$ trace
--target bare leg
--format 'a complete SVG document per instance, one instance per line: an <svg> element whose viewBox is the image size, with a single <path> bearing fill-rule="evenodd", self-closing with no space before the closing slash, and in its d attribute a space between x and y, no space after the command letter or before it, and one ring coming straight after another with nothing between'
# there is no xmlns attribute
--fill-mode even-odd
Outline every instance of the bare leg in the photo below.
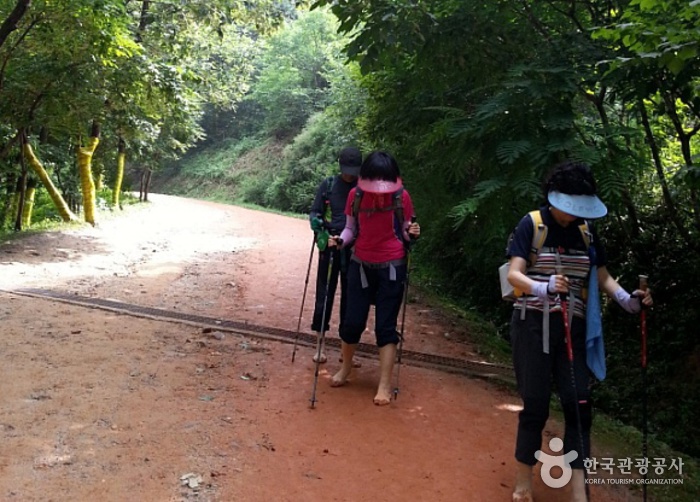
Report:
<svg viewBox="0 0 700 502"><path fill-rule="evenodd" d="M331 379L331 387L339 387L344 385L347 381L347 379L353 367L352 363L354 354L356 350L357 344L348 344L344 342L341 342L341 346L343 361L341 368Z"/></svg>
<svg viewBox="0 0 700 502"><path fill-rule="evenodd" d="M353 359L353 367L356 368L362 367L362 362L356 359ZM339 362L343 363L343 358L342 353L339 359Z"/></svg>
<svg viewBox="0 0 700 502"><path fill-rule="evenodd" d="M391 380L394 364L396 358L397 348L396 344L392 343L384 346L379 349L380 370L380 379L376 395L373 402L377 405L387 405L390 403L392 394L391 384Z"/></svg>
<svg viewBox="0 0 700 502"><path fill-rule="evenodd" d="M572 469L572 502L587 502L587 498L585 486L585 478L583 469Z"/></svg>
<svg viewBox="0 0 700 502"><path fill-rule="evenodd" d="M322 341L320 332L316 332L317 340L315 352L313 357L313 361L316 362L324 363L328 360L324 352L325 339Z"/></svg>
<svg viewBox="0 0 700 502"><path fill-rule="evenodd" d="M512 502L533 502L532 493L532 475L533 467L529 465L519 462L517 462L517 466L516 485L512 497Z"/></svg>

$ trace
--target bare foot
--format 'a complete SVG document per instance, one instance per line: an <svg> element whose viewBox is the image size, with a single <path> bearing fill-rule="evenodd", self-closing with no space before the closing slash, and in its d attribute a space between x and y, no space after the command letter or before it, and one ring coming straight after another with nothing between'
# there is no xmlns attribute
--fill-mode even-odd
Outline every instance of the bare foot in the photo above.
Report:
<svg viewBox="0 0 700 502"><path fill-rule="evenodd" d="M512 495L512 502L533 502L533 499L531 491L527 489L516 489Z"/></svg>
<svg viewBox="0 0 700 502"><path fill-rule="evenodd" d="M517 461L517 471L515 487L512 494L512 502L533 502L532 489L532 466Z"/></svg>
<svg viewBox="0 0 700 502"><path fill-rule="evenodd" d="M374 404L377 405L382 406L390 404L392 395L391 389L379 387L376 395L374 398Z"/></svg>
<svg viewBox="0 0 700 502"><path fill-rule="evenodd" d="M347 378L349 374L349 371L346 371L345 368L341 368L331 379L330 383L331 387L341 387L347 383Z"/></svg>
<svg viewBox="0 0 700 502"><path fill-rule="evenodd" d="M588 497L586 491L585 477L585 473L583 469L573 469L572 474L572 491L571 502L588 502Z"/></svg>
<svg viewBox="0 0 700 502"><path fill-rule="evenodd" d="M321 353L320 356L317 352L313 357L313 362L325 363L327 360L325 353Z"/></svg>

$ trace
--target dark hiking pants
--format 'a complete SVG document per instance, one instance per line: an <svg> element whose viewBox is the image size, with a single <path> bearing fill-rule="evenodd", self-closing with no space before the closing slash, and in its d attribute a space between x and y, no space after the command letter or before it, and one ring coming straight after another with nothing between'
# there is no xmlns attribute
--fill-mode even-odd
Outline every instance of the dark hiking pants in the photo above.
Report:
<svg viewBox="0 0 700 502"><path fill-rule="evenodd" d="M390 267L378 268L372 268L351 260L348 271L348 301L346 314L340 333L341 340L349 344L357 344L365 330L371 305L375 304L375 331L378 348L399 341L399 336L396 329L398 316L403 300L404 284L406 276L406 263L394 267L395 279L392 275ZM363 287L360 267L363 267L368 287Z"/></svg>
<svg viewBox="0 0 700 502"><path fill-rule="evenodd" d="M341 289L340 300L340 326L342 326L346 310L347 296L347 266L349 259L350 249L344 249L340 251L335 248L327 248L319 253L319 257L316 284L315 305L311 330L318 332L322 331L322 325L324 302L325 301L326 306L324 331L328 331L330 327L330 321L333 310L333 305L339 277L340 276ZM330 283L329 281L328 271L331 253L333 253L333 265L330 275ZM326 295L326 285L328 284L327 298Z"/></svg>
<svg viewBox="0 0 700 502"><path fill-rule="evenodd" d="M565 419L564 451L555 454L564 454L572 450L577 451L578 456L571 464L571 468L583 468L583 459L589 457L592 416L590 397L590 374L586 364L586 353L585 338L586 324L584 319L574 317L571 328L573 344L576 394L572 384L570 364L568 359L563 319L560 312L550 313L550 354L543 353L542 312L528 310L523 321L519 309L515 309L511 321L511 338L513 363L519 393L523 401L523 408L519 416L515 456L518 461L528 465L536 465L534 453L542 448L542 432L549 415L549 406L553 383L561 402ZM575 395L578 401L584 452L582 452L577 415Z"/></svg>

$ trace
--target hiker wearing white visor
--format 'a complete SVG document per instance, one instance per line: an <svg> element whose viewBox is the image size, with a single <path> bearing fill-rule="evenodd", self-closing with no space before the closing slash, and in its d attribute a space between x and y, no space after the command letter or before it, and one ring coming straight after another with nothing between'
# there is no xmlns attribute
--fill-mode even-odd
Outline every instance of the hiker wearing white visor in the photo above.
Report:
<svg viewBox="0 0 700 502"><path fill-rule="evenodd" d="M570 463L572 470L572 500L583 501L587 499L583 460L589 457L592 414L590 387L592 376L602 379L605 375L602 334L593 335L591 329L601 325L591 314L599 316L599 311L590 308L592 298L597 300L598 289L604 292L629 313L639 312L643 306L651 306L653 301L649 290L637 290L630 294L611 276L607 269L605 252L591 220L607 215L607 208L596 194L596 185L591 169L583 163L567 161L554 167L545 183L544 192L546 204L522 218L513 233L508 245L509 268L507 278L516 292L510 332L514 370L523 408L519 415L515 454L519 466L513 497L513 502L532 502L532 471L542 447L542 432L549 415L549 405L553 382L563 408L565 422L564 453L575 451L577 456ZM535 243L534 235L539 235L541 242Z"/></svg>

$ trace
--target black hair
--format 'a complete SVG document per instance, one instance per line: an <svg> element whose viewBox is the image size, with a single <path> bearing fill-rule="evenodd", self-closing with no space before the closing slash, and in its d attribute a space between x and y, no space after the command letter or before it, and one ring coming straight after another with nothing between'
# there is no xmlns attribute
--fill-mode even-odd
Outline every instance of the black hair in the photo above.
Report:
<svg viewBox="0 0 700 502"><path fill-rule="evenodd" d="M395 182L400 176L398 164L396 160L389 153L381 151L374 151L366 157L361 166L360 175L363 179L372 180L382 180Z"/></svg>
<svg viewBox="0 0 700 502"><path fill-rule="evenodd" d="M544 195L546 201L549 191L555 191L570 195L595 195L597 191L596 183L591 169L586 163L568 160L554 166L550 172L544 184Z"/></svg>

